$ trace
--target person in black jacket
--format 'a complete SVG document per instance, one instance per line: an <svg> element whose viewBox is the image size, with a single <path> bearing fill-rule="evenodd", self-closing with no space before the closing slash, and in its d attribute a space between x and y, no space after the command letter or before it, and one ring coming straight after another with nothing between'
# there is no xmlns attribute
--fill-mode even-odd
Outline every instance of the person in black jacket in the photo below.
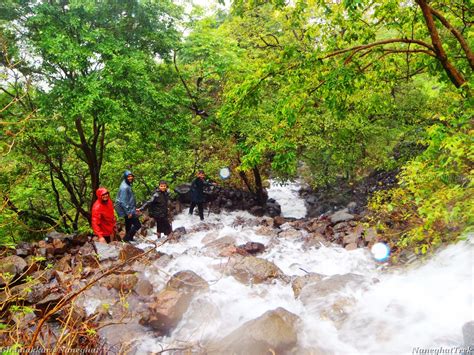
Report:
<svg viewBox="0 0 474 355"><path fill-rule="evenodd" d="M168 219L168 207L169 193L167 192L168 186L166 181L162 180L159 184L158 188L149 200L144 203L140 209L142 211L148 208L149 215L155 219L157 230L157 235L159 239L162 233L167 236L171 233L172 229L171 225Z"/></svg>
<svg viewBox="0 0 474 355"><path fill-rule="evenodd" d="M204 188L205 186L209 186L216 185L215 183L210 183L204 180L205 174L203 170L199 170L196 177L193 181L191 185L191 203L189 211L189 214L192 215L193 211L196 206L198 207L199 214L201 221L204 220L204 205L205 201Z"/></svg>

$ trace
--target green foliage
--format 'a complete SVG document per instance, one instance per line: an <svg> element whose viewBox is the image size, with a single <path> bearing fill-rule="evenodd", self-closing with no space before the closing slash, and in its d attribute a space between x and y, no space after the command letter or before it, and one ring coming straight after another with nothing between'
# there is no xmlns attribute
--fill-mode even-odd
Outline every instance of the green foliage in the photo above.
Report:
<svg viewBox="0 0 474 355"><path fill-rule="evenodd" d="M380 222L380 228L386 231L386 235L396 237L390 239L401 248L412 248L418 253L425 253L444 242L453 241L469 231L473 224L474 209L472 202L474 197L472 164L474 160L474 156L472 128L472 102L466 100L457 105L451 106L450 115L439 117L439 122L427 128L427 137L423 142L427 147L425 151L415 159L406 164L400 176L400 187L376 194L372 200L370 205Z"/></svg>
<svg viewBox="0 0 474 355"><path fill-rule="evenodd" d="M182 9L170 1L85 1L68 2L9 1L2 3L0 15L3 72L0 114L3 126L0 164L0 191L4 204L0 214L0 242L12 244L20 238L35 238L53 228L69 231L86 229L96 187L105 185L114 195L124 169L131 169L136 177L135 191L139 200L146 199L161 178L168 180L171 186L190 181L199 168L216 180L219 167L229 166L233 172L229 185L240 186L257 183L247 173L284 180L297 177L302 162L306 169L303 176L315 188L343 179L355 182L378 170L401 170L399 188L376 195L371 203L381 226L397 245L426 251L444 241L453 239L470 224L468 200L471 196L470 105L472 66L461 41L454 35L456 28L471 49L474 36L462 9L450 1L429 2L444 55L437 49L418 2L347 0L233 1L231 13L220 10L206 18L201 8L191 12L187 23L181 22ZM180 28L186 28L186 36L179 35ZM22 80L12 80L15 74L22 75Z"/></svg>

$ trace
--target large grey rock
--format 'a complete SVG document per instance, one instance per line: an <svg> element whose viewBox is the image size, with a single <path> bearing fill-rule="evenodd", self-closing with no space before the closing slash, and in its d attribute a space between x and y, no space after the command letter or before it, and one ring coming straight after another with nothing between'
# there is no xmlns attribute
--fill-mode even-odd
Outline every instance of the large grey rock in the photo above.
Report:
<svg viewBox="0 0 474 355"><path fill-rule="evenodd" d="M465 323L462 328L464 341L464 346L467 347L472 347L470 348L474 350L474 321L470 321L470 322Z"/></svg>
<svg viewBox="0 0 474 355"><path fill-rule="evenodd" d="M300 293L299 298L304 304L309 304L316 299L320 299L329 295L334 294L343 289L347 286L354 287L360 287L365 280L363 276L355 274L349 273L348 274L338 275L333 275L327 278L317 282L307 283L302 289Z"/></svg>
<svg viewBox="0 0 474 355"><path fill-rule="evenodd" d="M347 209L345 209L336 212L329 216L331 223L336 224L336 223L349 221L354 219L354 215L350 214L349 214Z"/></svg>
<svg viewBox="0 0 474 355"><path fill-rule="evenodd" d="M227 336L216 342L209 344L206 349L208 354L265 354L272 353L281 354L290 351L296 346L298 339L297 324L299 320L298 316L282 308L278 308L267 312L255 319L247 322Z"/></svg>
<svg viewBox="0 0 474 355"><path fill-rule="evenodd" d="M116 261L114 260L118 260L120 253L120 247L116 244L110 244L95 242L95 248L96 248L99 261L111 260Z"/></svg>

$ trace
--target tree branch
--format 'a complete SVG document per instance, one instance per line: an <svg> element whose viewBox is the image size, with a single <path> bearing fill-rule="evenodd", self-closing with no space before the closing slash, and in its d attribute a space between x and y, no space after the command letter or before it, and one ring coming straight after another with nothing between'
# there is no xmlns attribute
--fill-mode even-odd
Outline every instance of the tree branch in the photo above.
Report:
<svg viewBox="0 0 474 355"><path fill-rule="evenodd" d="M466 40L458 30L452 26L442 14L436 10L432 8L430 8L431 13L454 35L460 44L472 69L474 70L474 55L469 46L469 45Z"/></svg>

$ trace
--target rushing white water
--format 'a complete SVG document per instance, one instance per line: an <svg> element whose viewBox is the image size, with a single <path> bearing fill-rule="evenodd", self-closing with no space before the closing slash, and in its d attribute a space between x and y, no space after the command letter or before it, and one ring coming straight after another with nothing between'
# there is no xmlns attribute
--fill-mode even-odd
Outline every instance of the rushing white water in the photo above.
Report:
<svg viewBox="0 0 474 355"><path fill-rule="evenodd" d="M350 251L337 247L302 249L302 242L291 238L278 238L277 243L268 236L257 234L258 227L250 227L257 218L245 212L209 214L205 222L216 226L209 231L187 233L178 244L165 244L158 249L174 257L164 269L166 274L149 274L149 279L157 285L163 285L163 280L181 270L193 270L210 284L210 291L196 298L177 327L169 337L155 338L147 336L140 340L138 353L152 352L163 347L173 347L183 342L196 343L206 339L216 339L228 334L247 321L257 318L266 311L281 307L299 316L303 323L298 336L300 348L314 348L329 354L415 354L417 349L427 349L444 348L463 345L461 328L464 323L473 319L473 244L471 240L449 246L424 263L402 270L390 270L375 262L368 250L360 249ZM217 237L232 236L240 244L250 241L260 242L268 246L266 252L258 256L274 263L287 275L304 275L306 271L329 275L352 273L362 275L369 281L376 278L378 282L368 283L366 287L346 287L335 294L303 304L301 300L295 299L291 285L276 280L270 284L244 285L230 276L223 275L215 266L226 262L227 258L206 257L201 251L203 244L202 239L210 233L215 233ZM302 216L302 201L295 195L294 186L289 189L281 188L269 194L281 204L286 216ZM188 230L201 223L197 216L189 216L184 213L177 216L173 223L173 228L184 226ZM337 304L342 305L337 312L347 314L343 317L333 320L325 313ZM246 223L235 223L244 219Z"/></svg>
<svg viewBox="0 0 474 355"><path fill-rule="evenodd" d="M271 185L268 191L268 197L276 200L281 206L281 215L285 217L304 218L307 211L304 202L304 200L299 197L298 192L300 184L296 183L291 183L279 184L274 181L271 181Z"/></svg>

